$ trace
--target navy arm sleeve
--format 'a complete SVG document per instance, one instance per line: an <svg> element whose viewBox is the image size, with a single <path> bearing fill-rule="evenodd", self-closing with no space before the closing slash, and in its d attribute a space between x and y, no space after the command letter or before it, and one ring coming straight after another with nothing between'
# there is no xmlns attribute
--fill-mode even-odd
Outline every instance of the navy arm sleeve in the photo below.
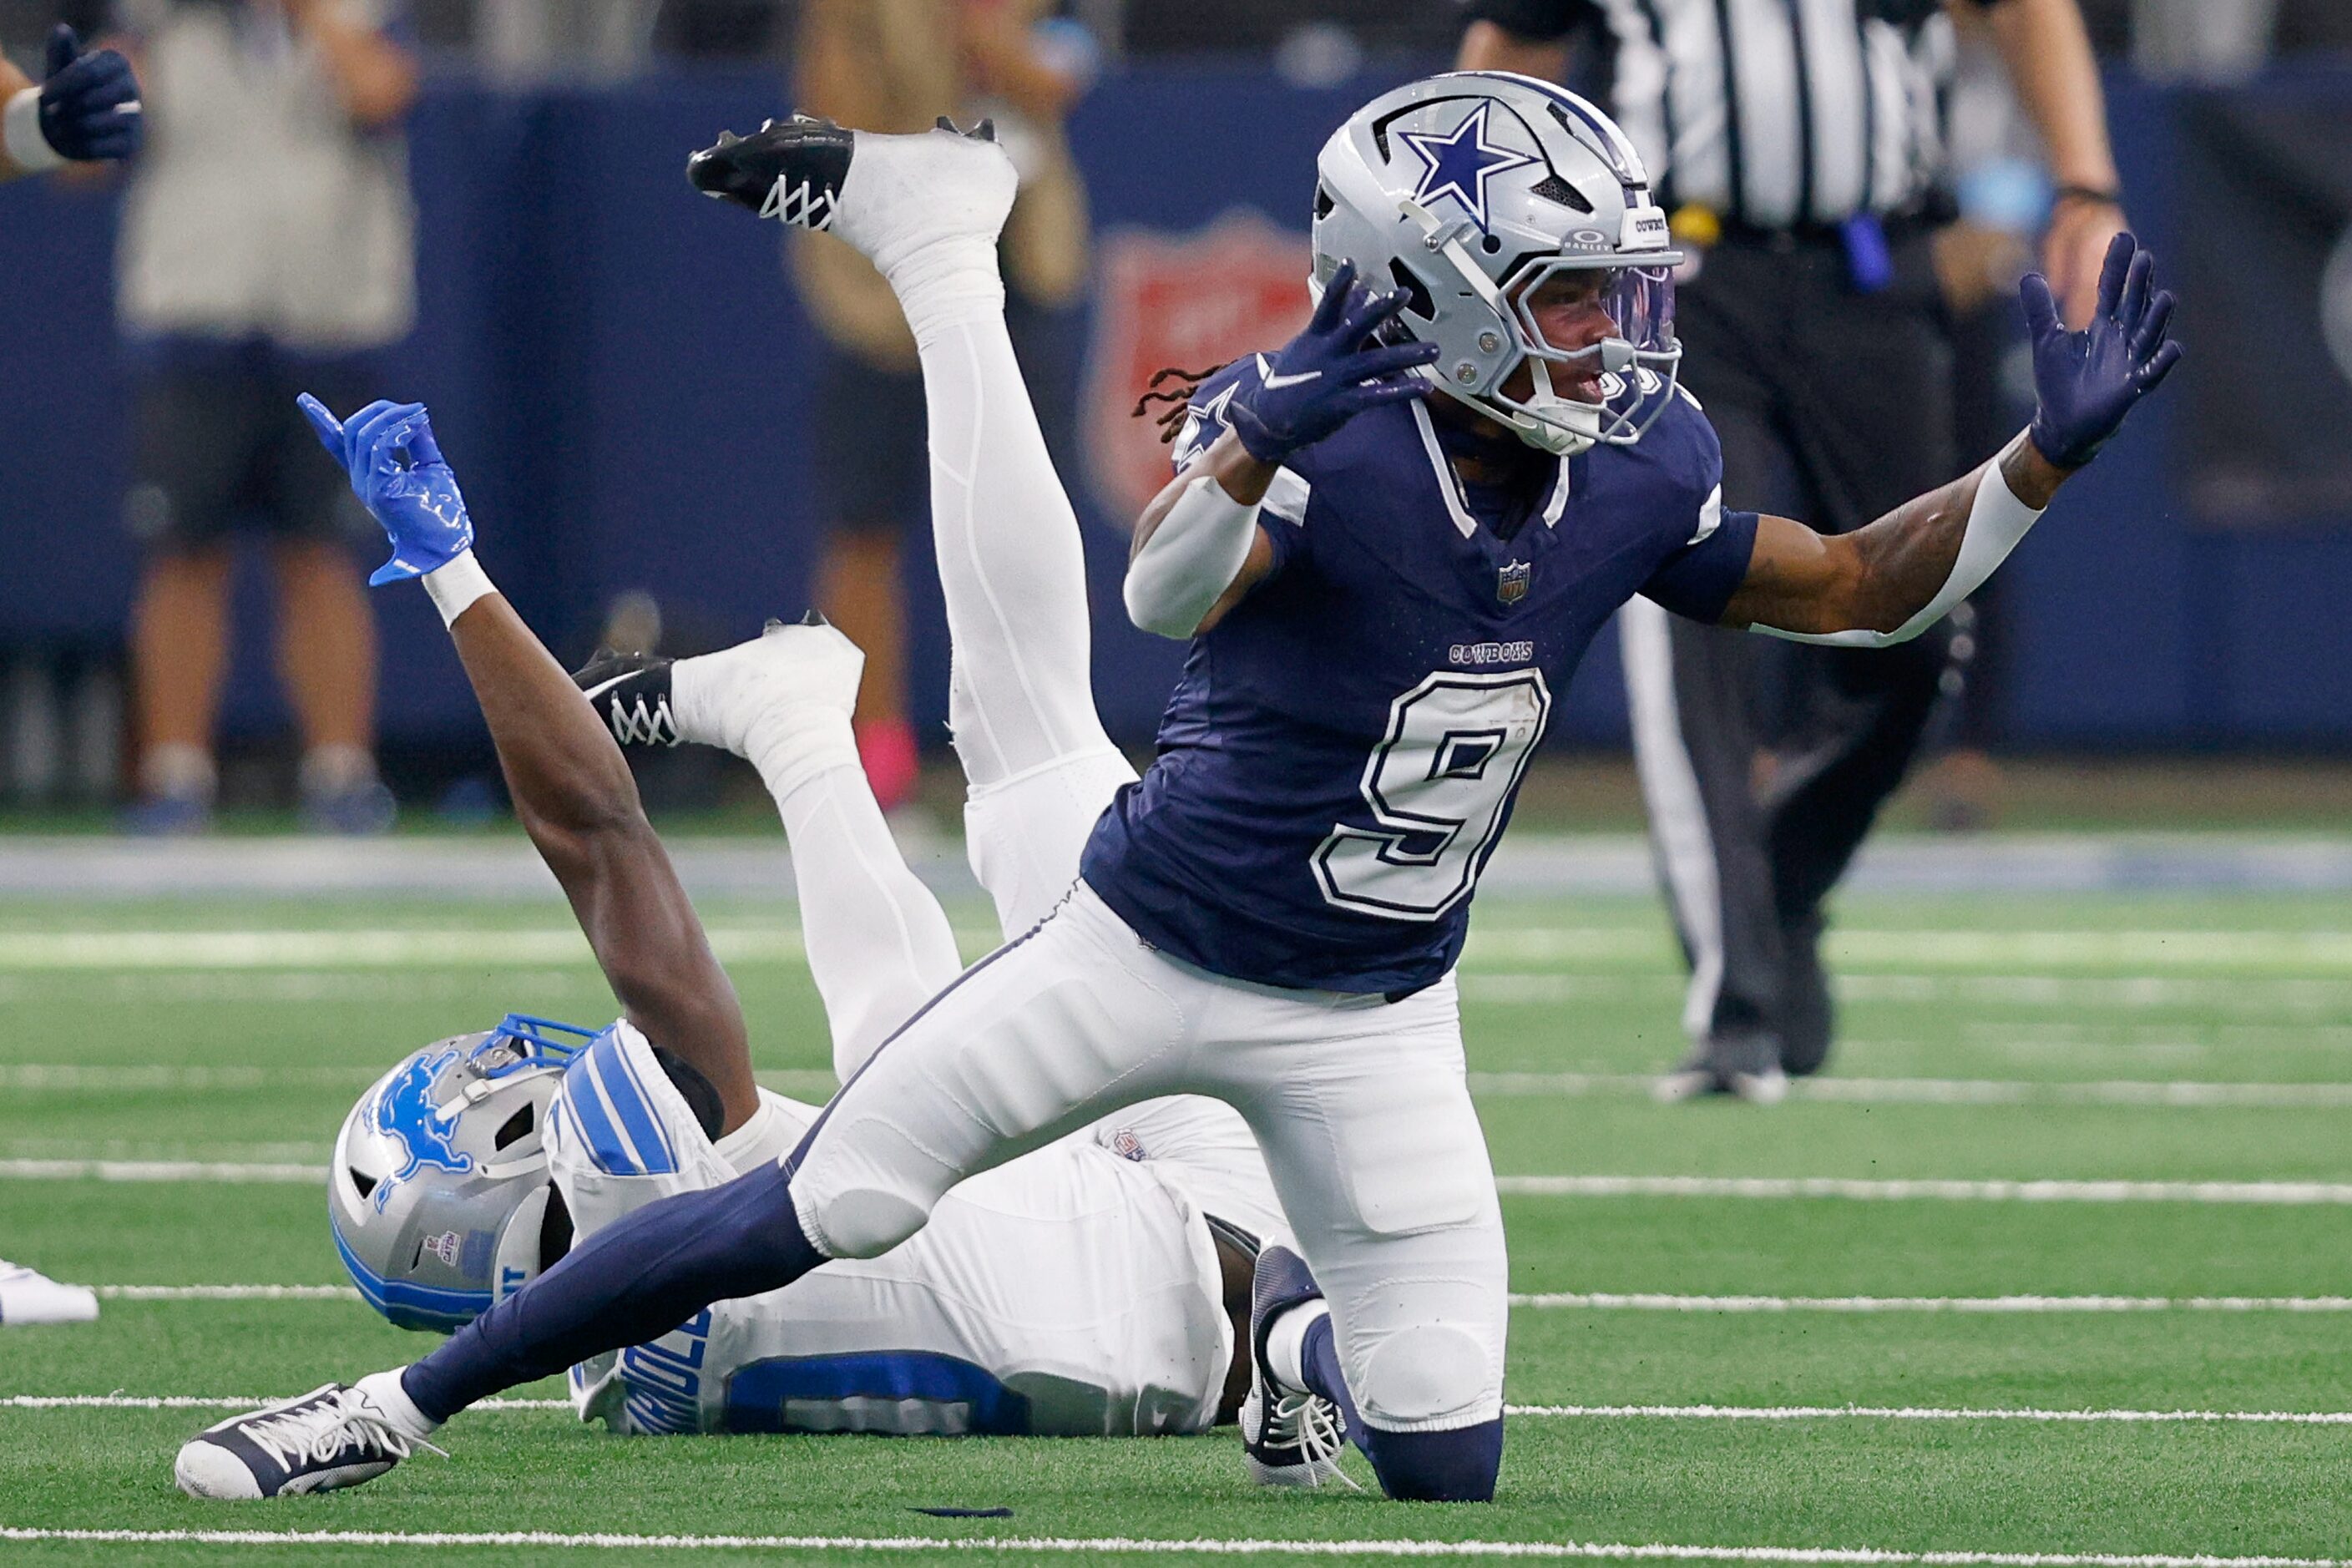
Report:
<svg viewBox="0 0 2352 1568"><path fill-rule="evenodd" d="M1668 550L1639 591L1674 614L1706 624L1717 624L1750 569L1759 514L1726 509L1722 503L1722 456L1716 432L1695 399L1677 389L1674 404L1654 425L1644 444L1661 480L1655 505Z"/></svg>
<svg viewBox="0 0 2352 1568"><path fill-rule="evenodd" d="M1670 612L1706 624L1719 623L1729 602L1746 578L1751 563L1759 521L1758 513L1721 510L1719 522L1704 538L1678 549L1664 562L1644 584L1641 592Z"/></svg>

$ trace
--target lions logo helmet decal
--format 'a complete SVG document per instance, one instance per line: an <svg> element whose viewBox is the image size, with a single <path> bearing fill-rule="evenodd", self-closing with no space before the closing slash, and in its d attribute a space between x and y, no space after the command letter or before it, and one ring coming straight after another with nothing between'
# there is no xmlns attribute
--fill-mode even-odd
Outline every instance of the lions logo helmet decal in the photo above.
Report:
<svg viewBox="0 0 2352 1568"><path fill-rule="evenodd" d="M373 1110L372 1119L376 1131L399 1142L404 1152L404 1163L379 1185L373 1198L381 1211L394 1188L427 1164L450 1173L463 1173L474 1168L473 1157L455 1149L456 1117L440 1115L429 1099L433 1083L441 1071L456 1060L459 1052L455 1048L417 1059L384 1087Z"/></svg>

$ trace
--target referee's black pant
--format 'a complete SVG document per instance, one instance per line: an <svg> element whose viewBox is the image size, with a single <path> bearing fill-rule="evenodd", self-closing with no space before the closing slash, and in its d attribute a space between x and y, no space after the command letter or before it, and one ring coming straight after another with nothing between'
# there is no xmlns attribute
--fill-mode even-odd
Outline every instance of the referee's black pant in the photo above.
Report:
<svg viewBox="0 0 2352 1568"><path fill-rule="evenodd" d="M1763 1033L1777 1040L1785 1071L1815 1070L1830 1047L1830 1006L1815 952L1822 903L1918 750L1951 657L1948 622L1900 647L1882 650L1815 647L1683 620L1636 598L1620 620L1637 763L1650 815L1653 846L1692 974L1684 1026L1698 1041ZM1874 294L1854 289L1836 236L1729 238L1710 251L1676 301L1683 382L1703 404L1722 442L1725 505L1794 517L1827 533L1850 531L1956 476L1951 346L1924 229L1897 239L1895 282ZM1759 792L1756 782L1766 665L1780 676L1778 765Z"/></svg>

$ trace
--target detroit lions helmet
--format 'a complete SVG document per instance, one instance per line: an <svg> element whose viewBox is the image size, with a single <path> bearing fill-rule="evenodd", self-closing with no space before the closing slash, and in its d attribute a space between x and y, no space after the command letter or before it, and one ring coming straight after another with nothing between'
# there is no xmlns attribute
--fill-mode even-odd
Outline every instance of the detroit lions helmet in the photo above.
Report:
<svg viewBox="0 0 2352 1568"><path fill-rule="evenodd" d="M364 1300L396 1326L451 1332L540 1273L551 1185L541 1134L565 1066L595 1032L530 1016L509 1014L494 1031L449 1037L410 1054L362 1095L338 1134L330 1180L330 1219L337 1249Z"/></svg>
<svg viewBox="0 0 2352 1568"><path fill-rule="evenodd" d="M1559 455L1637 441L1665 405L1681 357L1672 326L1673 269L1681 262L1637 152L1616 124L1579 96L1535 79L1497 72L1456 72L1415 81L1376 99L1350 117L1321 149L1312 229L1315 291L1348 259L1370 286L1402 288L1409 299L1396 323L1412 338L1439 345L1440 358L1420 373L1448 395L1506 426L1528 444ZM1598 344L1549 343L1528 301L1560 281L1583 285L1614 328ZM1599 403L1567 395L1561 385L1598 373ZM1520 365L1528 367L1533 390L1520 397L1504 389Z"/></svg>

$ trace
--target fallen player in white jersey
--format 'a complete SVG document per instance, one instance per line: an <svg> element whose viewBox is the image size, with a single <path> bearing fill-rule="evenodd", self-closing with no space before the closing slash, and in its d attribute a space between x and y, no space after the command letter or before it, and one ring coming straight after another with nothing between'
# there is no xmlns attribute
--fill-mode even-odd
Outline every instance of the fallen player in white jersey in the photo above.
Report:
<svg viewBox="0 0 2352 1568"><path fill-rule="evenodd" d="M772 1292L719 1302L659 1339L572 1367L569 1380L583 1417L626 1433L852 1431L898 1435L1142 1436L1200 1431L1234 1416L1249 1384L1242 1343L1258 1239L1282 1225L1260 1154L1241 1118L1213 1100L1150 1101L967 1184L941 1225L890 1254ZM714 1079L624 1020L601 1032L512 1016L497 1029L413 1052L361 1098L336 1140L330 1210L338 1248L367 1301L403 1327L452 1330L554 1263L573 1243L651 1202L722 1184L792 1152L821 1109L757 1088L755 1110L730 1131ZM898 1023L913 984L955 978L945 913L899 858L859 769L820 766L826 730L845 737L863 658L838 631L816 625L772 628L753 645L674 665L592 667L578 678L607 711L645 707L660 717L640 731L677 734L670 689L703 687L719 712L789 714L788 741L764 752L764 766L792 834L814 979L835 1019L835 1072L848 1078Z"/></svg>
<svg viewBox="0 0 2352 1568"><path fill-rule="evenodd" d="M483 579L471 597L436 594L457 637L523 822L566 889L626 1016L598 1036L523 1017L417 1052L368 1091L338 1139L333 1202L339 1247L370 1302L408 1327L454 1329L520 1288L584 1237L669 1195L719 1186L789 1154L821 1112L756 1087L739 1008L637 802L614 737L726 745L760 768L791 837L809 961L833 1029L835 1069L845 1079L961 970L945 913L902 862L858 766L849 721L862 657L829 626L784 626L734 650L678 662L619 660L582 671L585 701ZM1234 1415L1249 1387L1252 1253L1285 1224L1247 1125L1223 1103L1185 1097L1139 1103L963 1184L924 1235L894 1250L764 1294L720 1301L667 1335L572 1368L582 1415L629 1432L768 1430L1116 1435L1198 1431ZM956 664L954 729L972 789L967 817L971 858L1010 938L1036 925L1073 883L1079 849L1108 794L1135 776L1094 713L1078 529L1024 400L979 462L934 479L934 512ZM383 1473L410 1447L362 1390L331 1386L213 1426L182 1449L175 1478L193 1495L250 1498L348 1486ZM446 472L419 410L395 410L410 469ZM423 503L462 521L462 500L436 477L417 481Z"/></svg>

